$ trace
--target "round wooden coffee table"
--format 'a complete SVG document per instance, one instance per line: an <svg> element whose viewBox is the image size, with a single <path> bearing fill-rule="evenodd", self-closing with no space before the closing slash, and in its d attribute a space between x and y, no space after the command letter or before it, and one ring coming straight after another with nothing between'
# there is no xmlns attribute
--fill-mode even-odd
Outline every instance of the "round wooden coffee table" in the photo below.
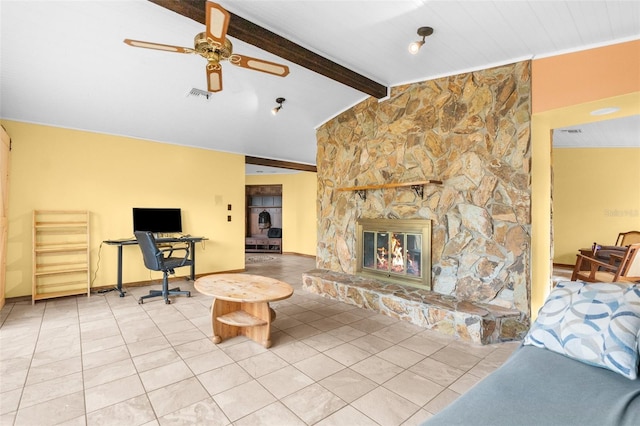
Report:
<svg viewBox="0 0 640 426"><path fill-rule="evenodd" d="M196 290L200 293L214 297L211 313L213 336L213 343L219 343L225 339L239 335L244 335L261 344L267 348L271 346L270 335L270 326L275 317L275 313L269 306L269 302L286 299L293 294L293 289L289 284L275 279L262 276L246 274L217 274L202 277L197 279L194 284Z"/></svg>

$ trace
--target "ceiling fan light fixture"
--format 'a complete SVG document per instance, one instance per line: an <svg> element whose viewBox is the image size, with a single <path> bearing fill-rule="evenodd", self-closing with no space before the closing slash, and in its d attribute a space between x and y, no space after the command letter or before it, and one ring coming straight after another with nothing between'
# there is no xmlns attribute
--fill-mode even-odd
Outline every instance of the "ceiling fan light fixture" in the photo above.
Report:
<svg viewBox="0 0 640 426"><path fill-rule="evenodd" d="M282 105L285 101L285 98L281 97L277 97L279 98L276 98L276 103L278 103L278 106L274 107L271 111L273 115L277 115L281 108L282 110Z"/></svg>
<svg viewBox="0 0 640 426"><path fill-rule="evenodd" d="M211 93L219 92L223 89L221 61L225 61L239 67L283 77L289 75L289 67L280 64L234 53L232 43L227 37L227 32L231 16L222 6L212 1L202 1L205 5L206 25L206 31L197 34L194 39L194 48L175 46L136 40L127 39L123 41L130 46L186 54L198 54L207 60L206 70L207 82L207 91Z"/></svg>
<svg viewBox="0 0 640 426"><path fill-rule="evenodd" d="M420 49L425 43L425 38L431 35L434 31L432 27L421 27L417 29L417 34L423 39L410 43L408 49L411 54L417 54Z"/></svg>

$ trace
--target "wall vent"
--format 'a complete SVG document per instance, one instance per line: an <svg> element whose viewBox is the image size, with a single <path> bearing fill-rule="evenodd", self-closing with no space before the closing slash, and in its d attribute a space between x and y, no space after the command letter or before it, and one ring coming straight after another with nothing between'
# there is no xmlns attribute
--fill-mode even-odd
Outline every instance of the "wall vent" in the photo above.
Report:
<svg viewBox="0 0 640 426"><path fill-rule="evenodd" d="M195 88L192 88L190 92L189 92L187 96L199 97L203 97L207 99L208 100L212 95L213 94L207 91Z"/></svg>

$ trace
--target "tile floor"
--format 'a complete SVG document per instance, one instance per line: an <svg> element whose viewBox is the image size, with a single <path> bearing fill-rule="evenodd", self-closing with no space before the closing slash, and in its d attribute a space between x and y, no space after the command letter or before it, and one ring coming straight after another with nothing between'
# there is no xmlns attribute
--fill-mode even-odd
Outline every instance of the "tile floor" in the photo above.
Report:
<svg viewBox="0 0 640 426"><path fill-rule="evenodd" d="M269 255L273 260L247 264L247 272L277 278L288 282L295 288L292 298L272 304L277 313L272 332L273 345L269 350L241 336L214 345L210 339L212 335L209 312L211 298L193 291L191 299L178 295L169 306L160 299L152 299L139 306L136 297L147 292L149 287L132 287L123 299L114 292L31 303L8 303L0 312L0 425L171 425L175 424L204 425L416 425L437 412L500 365L519 344L515 342L479 347L384 316L301 291L301 273L314 267L314 259L291 255ZM180 287L193 289L193 283L185 281Z"/></svg>
<svg viewBox="0 0 640 426"><path fill-rule="evenodd" d="M553 286L557 285L559 282L570 281L572 276L573 268L571 267L554 265L552 271L552 280Z"/></svg>

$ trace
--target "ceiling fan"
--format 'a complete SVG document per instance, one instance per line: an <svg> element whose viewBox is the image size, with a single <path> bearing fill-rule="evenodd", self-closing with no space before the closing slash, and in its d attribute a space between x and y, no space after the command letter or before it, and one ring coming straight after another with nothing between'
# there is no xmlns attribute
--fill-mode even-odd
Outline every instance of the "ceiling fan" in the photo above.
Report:
<svg viewBox="0 0 640 426"><path fill-rule="evenodd" d="M226 35L231 15L217 3L206 1L206 31L195 36L193 49L189 48L129 39L124 39L125 43L132 46L181 53L198 54L208 60L206 67L208 92L218 92L222 90L222 74L221 61L227 61L234 65L248 69L260 71L282 77L289 75L289 67L280 64L233 53L232 43L228 39Z"/></svg>

